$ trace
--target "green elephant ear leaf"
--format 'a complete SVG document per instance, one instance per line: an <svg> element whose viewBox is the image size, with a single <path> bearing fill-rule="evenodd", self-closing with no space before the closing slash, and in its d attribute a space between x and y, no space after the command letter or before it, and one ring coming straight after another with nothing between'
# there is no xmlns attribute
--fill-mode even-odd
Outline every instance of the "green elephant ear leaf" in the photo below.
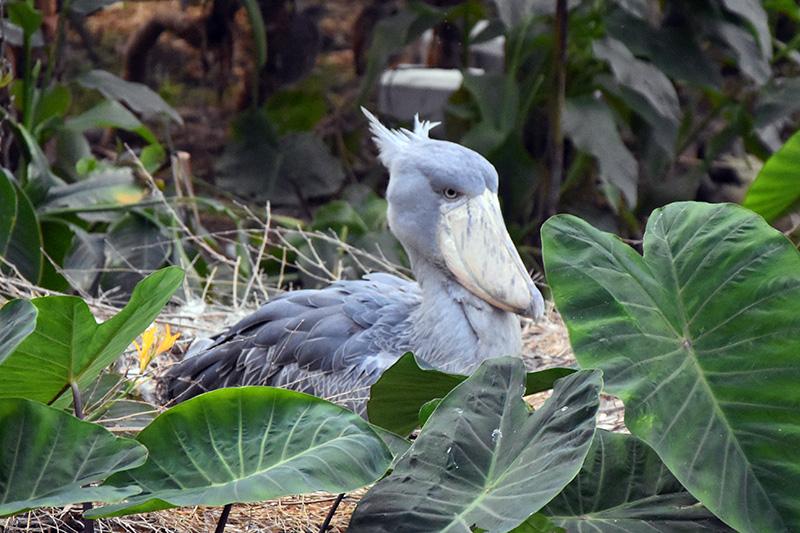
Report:
<svg viewBox="0 0 800 533"><path fill-rule="evenodd" d="M90 501L117 502L140 491L137 487L85 486L104 479L115 472L141 465L147 456L147 449L133 440L115 437L107 430L95 424L83 421L63 412L36 402L20 398L0 399L0 504L0 517L44 506L59 506Z"/></svg>
<svg viewBox="0 0 800 533"><path fill-rule="evenodd" d="M677 480L648 445L635 436L598 430L580 472L572 482L541 511L550 521L570 532L595 532L600 531L638 533L669 533L711 531L732 531L694 498Z"/></svg>
<svg viewBox="0 0 800 533"><path fill-rule="evenodd" d="M536 513L528 518L528 519L519 526L513 529L510 533L567 533L565 529L555 525L543 515L540 513Z"/></svg>
<svg viewBox="0 0 800 533"><path fill-rule="evenodd" d="M625 402L627 428L654 448L668 468L693 495L723 521L739 531L800 531L800 453L800 314L797 310L800 296L800 254L782 234L769 227L762 218L739 206L682 202L653 211L643 239L643 257L615 236L599 231L573 216L558 216L549 220L542 228L544 264L556 304L565 321L576 358L583 368L600 368L604 373L606 388Z"/></svg>
<svg viewBox="0 0 800 533"><path fill-rule="evenodd" d="M512 356L485 361L473 374L449 393L439 404L410 448L397 463L391 475L378 482L359 502L348 529L352 533L368 532L373 533L403 530L452 532L470 531L473 526L491 531L507 531L519 525L561 491L579 470L593 437L601 380L599 371L580 371L556 382L554 392L541 409L532 413L522 398L526 377L522 360Z"/></svg>
<svg viewBox="0 0 800 533"><path fill-rule="evenodd" d="M4 305L0 310L0 324L2 324L2 328L0 328L0 365L16 348L27 336L35 330L36 325L37 309L28 300L12 300Z"/></svg>
<svg viewBox="0 0 800 533"><path fill-rule="evenodd" d="M467 376L442 372L432 367L423 361L418 361L412 353L408 352L383 373L376 383L371 386L367 410L370 422L399 435L407 435L420 425L420 409L433 400L442 398L454 388L465 380ZM540 371L528 373L526 377L525 394L533 394L551 389L555 381L574 372L572 368L552 368ZM426 412L422 418L426 419L430 412Z"/></svg>
<svg viewBox="0 0 800 533"><path fill-rule="evenodd" d="M800 172L800 132L797 132L774 154L768 159L748 190L742 205L763 216L768 221L772 221L786 214L797 207L800 202L800 180L796 179Z"/></svg>
<svg viewBox="0 0 800 533"><path fill-rule="evenodd" d="M60 407L68 406L71 396L62 394L75 382L82 391L131 344L135 338L151 324L183 280L183 271L176 267L169 267L154 273L137 285L128 304L118 314L99 325L85 302L81 298L70 296L52 296L37 298L31 301L38 311L36 330L25 338L3 363L0 373L0 398L22 397L50 404Z"/></svg>
<svg viewBox="0 0 800 533"><path fill-rule="evenodd" d="M142 488L142 493L123 503L91 510L86 516L116 516L189 505L221 506L237 502L253 502L321 490L336 493L350 491L373 482L385 473L391 462L391 453L382 440L360 416L320 398L289 390L267 387L241 387L213 391L189 400L163 413L138 434L137 440L149 449L148 461L139 468L113 476L102 486L124 487L134 485Z"/></svg>

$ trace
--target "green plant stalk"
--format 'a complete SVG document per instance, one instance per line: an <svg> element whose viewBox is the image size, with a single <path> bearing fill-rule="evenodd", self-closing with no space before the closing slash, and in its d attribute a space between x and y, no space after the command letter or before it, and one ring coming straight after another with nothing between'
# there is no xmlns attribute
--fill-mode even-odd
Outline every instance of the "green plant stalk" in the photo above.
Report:
<svg viewBox="0 0 800 533"><path fill-rule="evenodd" d="M556 0L556 12L554 28L553 65L554 70L553 89L553 96L551 102L551 136L549 146L549 180L545 182L546 193L542 214L545 219L555 215L560 195L563 167L564 136L562 123L565 100L567 17L567 11L566 0Z"/></svg>
<svg viewBox="0 0 800 533"><path fill-rule="evenodd" d="M320 527L319 533L325 533L328 531L330 523L337 509L344 497L346 493L339 493L336 498L327 515Z"/></svg>
<svg viewBox="0 0 800 533"><path fill-rule="evenodd" d="M562 194L580 183L580 178L590 178L586 170L593 164L594 158L583 152L578 152L567 173L566 178L563 183L561 189Z"/></svg>
<svg viewBox="0 0 800 533"><path fill-rule="evenodd" d="M135 383L128 382L128 386L125 391L115 393L122 381L122 380L113 387L97 402L88 406L87 407L87 413L85 419L88 421L95 421L104 414L115 404L132 390Z"/></svg>
<svg viewBox="0 0 800 533"><path fill-rule="evenodd" d="M125 390L119 392L113 397L109 399L107 395L98 402L97 407L94 407L85 419L88 421L94 421L106 413L118 402L127 397L140 382L141 378L141 374L135 376L132 380L128 380L127 373L124 377L127 383ZM108 394L110 395L116 387L116 385Z"/></svg>
<svg viewBox="0 0 800 533"><path fill-rule="evenodd" d="M715 106L713 110L695 127L691 131L687 133L684 139L680 143L675 153L679 155L689 148L704 131L706 131L707 126L714 120L720 116L723 106Z"/></svg>
<svg viewBox="0 0 800 533"><path fill-rule="evenodd" d="M71 7L72 0L64 0L62 8L60 12L55 41L48 54L48 66L44 77L42 86L43 90L50 86L53 76L58 56L58 51L64 38L66 23Z"/></svg>
<svg viewBox="0 0 800 533"><path fill-rule="evenodd" d="M76 417L80 420L85 420L86 418L83 408L83 404L78 385L76 381L72 381L70 384L73 396L73 404ZM87 533L94 533L94 520L83 516L81 518L84 528ZM82 508L84 512L93 508L92 502L84 502Z"/></svg>
<svg viewBox="0 0 800 533"><path fill-rule="evenodd" d="M75 415L78 419L83 420L85 419L80 391L78 389L76 381L72 381L70 386L72 391L73 397L73 403L74 407Z"/></svg>
<svg viewBox="0 0 800 533"><path fill-rule="evenodd" d="M252 75L252 108L258 107L258 96L260 80L260 71L266 63L268 50L267 45L266 30L262 15L258 3L254 0L243 0L250 21L253 37L255 49L255 58L254 67Z"/></svg>
<svg viewBox="0 0 800 533"><path fill-rule="evenodd" d="M34 86L31 65L32 58L31 35L26 31L23 38L23 126L30 131L32 123ZM21 185L25 186L24 181Z"/></svg>
<svg viewBox="0 0 800 533"><path fill-rule="evenodd" d="M773 41L778 45L778 51L774 55L770 64L775 65L779 61L789 55L791 52L800 48L800 33L794 37L787 43L780 43L776 40Z"/></svg>
<svg viewBox="0 0 800 533"><path fill-rule="evenodd" d="M72 381L70 384L73 396L73 404L76 418L80 420L85 420L85 415L83 409L83 404L78 385L76 381ZM81 520L84 526L84 530L88 533L94 533L94 521L93 519L82 516ZM84 502L82 508L84 512L93 508L92 502Z"/></svg>
<svg viewBox="0 0 800 533"><path fill-rule="evenodd" d="M510 75L516 76L517 71L519 70L523 48L524 40L524 36L527 32L532 22L532 17L530 17L514 29L518 32L518 36L514 43L514 48L507 55L507 68Z"/></svg>
<svg viewBox="0 0 800 533"><path fill-rule="evenodd" d="M520 107L520 118L524 121L530 116L534 103L545 80L545 76L542 74L538 74L534 80L533 87L525 94ZM524 124L520 124L520 127L524 127Z"/></svg>

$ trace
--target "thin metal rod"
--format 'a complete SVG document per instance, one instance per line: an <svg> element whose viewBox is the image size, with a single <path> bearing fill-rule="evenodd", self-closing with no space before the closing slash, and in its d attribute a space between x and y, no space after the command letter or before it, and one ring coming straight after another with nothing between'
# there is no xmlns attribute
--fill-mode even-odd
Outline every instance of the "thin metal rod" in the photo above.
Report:
<svg viewBox="0 0 800 533"><path fill-rule="evenodd" d="M228 504L224 506L221 514L216 528L214 533L223 533L224 529L233 504Z"/></svg>
<svg viewBox="0 0 800 533"><path fill-rule="evenodd" d="M343 499L346 493L340 493L336 498L328 514L322 524L319 530L319 533L326 533L329 527L330 527L330 523L339 505Z"/></svg>
<svg viewBox="0 0 800 533"><path fill-rule="evenodd" d="M95 528L94 527L94 519L87 518L84 516L82 516L81 519L84 526L84 533L94 533ZM83 502L83 513L93 508L92 502Z"/></svg>

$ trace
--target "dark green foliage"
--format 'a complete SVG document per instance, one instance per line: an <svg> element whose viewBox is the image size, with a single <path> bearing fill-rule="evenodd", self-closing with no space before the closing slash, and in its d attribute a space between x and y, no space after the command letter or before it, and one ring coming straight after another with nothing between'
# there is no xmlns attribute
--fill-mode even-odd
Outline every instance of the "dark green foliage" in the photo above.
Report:
<svg viewBox="0 0 800 533"><path fill-rule="evenodd" d="M399 461L390 475L376 484L360 501L348 529L353 532L408 531L468 531L474 526L493 531L507 531L519 524L558 493L576 474L592 440L601 381L599 372L578 372L556 382L553 395L540 410L532 413L522 398L525 388L525 369L518 358L506 357L487 361L442 400L409 450Z"/></svg>
<svg viewBox="0 0 800 533"><path fill-rule="evenodd" d="M13 300L4 305L0 310L0 324L4 324L0 332L0 365L6 359L27 336L35 330L38 311L35 306L26 300Z"/></svg>
<svg viewBox="0 0 800 533"><path fill-rule="evenodd" d="M793 135L780 150L768 159L745 196L743 205L761 215L768 221L773 221L779 217L797 209L800 198L800 181L797 174L800 169L800 132Z"/></svg>
<svg viewBox="0 0 800 533"><path fill-rule="evenodd" d="M792 488L800 485L797 450L800 443L800 391L796 385L800 377L800 319L795 308L800 289L800 254L783 235L769 227L760 217L739 206L679 203L654 211L643 240L644 257L614 236L598 231L575 217L557 216L543 227L544 260L555 301L568 327L573 351L582 367L603 369L607 390L625 401L627 428L654 448L675 477L714 514L739 531L792 531L800 528L800 505Z"/></svg>
<svg viewBox="0 0 800 533"><path fill-rule="evenodd" d="M634 436L598 430L580 472L572 482L540 512L566 530L580 533L593 531L654 532L732 531L707 510L698 504L696 500L677 480L648 445Z"/></svg>
<svg viewBox="0 0 800 533"><path fill-rule="evenodd" d="M126 307L113 317L98 325L86 303L76 296L53 296L34 299L32 303L38 310L36 330L22 341L3 363L0 373L0 398L22 397L50 404L57 402L62 406L67 400L63 395L74 383L82 390L96 379L103 370L116 360L137 336L149 326L183 281L183 272L174 266L154 273L138 285Z"/></svg>
<svg viewBox="0 0 800 533"><path fill-rule="evenodd" d="M127 502L94 510L91 516L118 516L185 505L206 505L219 506L237 502L252 502L319 490L337 493L353 490L374 481L384 473L390 464L391 454L383 442L358 415L318 398L293 391L266 387L244 387L212 391L182 403L159 416L138 434L137 441L149 449L148 461L139 468L112 476L104 485L121 488L135 486L142 487L142 494L131 497Z"/></svg>
<svg viewBox="0 0 800 533"><path fill-rule="evenodd" d="M147 455L147 449L132 440L114 437L110 432L95 424L78 420L70 415L33 401L19 398L2 398L0 402L0 494L0 516L6 516L42 506L59 506L90 501L116 502L140 491L137 487L129 486L120 488L107 486L96 487L88 485L102 480L114 472L135 467L143 463Z"/></svg>
<svg viewBox="0 0 800 533"><path fill-rule="evenodd" d="M410 353L406 353L397 362L384 372L377 382L370 388L370 398L367 405L370 422L400 435L408 434L420 424L419 412L429 401L443 398L455 387L465 380L467 376L446 373L432 368L423 361L419 361ZM524 394L529 395L551 389L555 381L574 372L571 368L553 368L527 374Z"/></svg>
<svg viewBox="0 0 800 533"><path fill-rule="evenodd" d="M572 217L558 217L545 224L542 239L548 280L582 368L602 368L607 391L625 400L627 426L636 436L591 433L600 372L554 369L526 376L509 360L490 361L470 379L420 367L408 353L372 389L370 420L402 434L423 426L415 445L322 401L283 391L223 391L173 409L151 423L146 404L129 398L130 381L103 371L152 320L181 282L180 272L164 270L133 288L146 274L167 264L189 265L187 291L200 294L217 267L213 254L232 243L238 262L219 278L255 280L263 258L282 257L267 230L245 231L245 216L214 200L191 200L235 229L229 241L207 234L176 195L161 201L159 186L173 127L183 119L149 88L94 69L75 80L97 98L87 110L74 110L75 86L59 82L32 61L32 48L40 46L41 13L22 1L8 4L6 35L22 52L23 68L8 88L16 107L0 111L20 158L0 175L0 271L58 291L114 291L132 302L120 314L98 325L81 298L57 297L7 303L0 311L0 495L0 515L40 506L133 498L126 503L94 512L121 514L177 505L220 504L318 489L351 490L385 474L392 449L396 469L364 498L351 529L544 532L567 531L791 531L800 529L798 500L800 432L797 299L800 259L791 244L757 217L731 206L666 203L695 197L715 161L735 148L767 161L744 202L770 222L798 208L798 120L799 9L794 1L630 1L568 2L566 60L554 56L554 2L464 2L446 11L414 2L377 23L359 98L365 102L388 59L439 21L448 20L462 30L464 46L500 35L506 38L505 71L481 75L466 71L462 87L450 100L442 133L486 155L500 171L502 204L516 239L537 247L537 230L550 210L570 211L624 236L644 237L644 258L620 240ZM238 195L292 205L308 214L311 223L275 216L285 227L336 233L347 244L384 255L395 264L405 260L386 228L385 202L366 188L384 177L353 170L365 130L351 124L332 135L325 115L349 113L318 79L279 92L233 121L234 139L217 162L219 184ZM306 273L280 271L281 278L310 286L318 275L352 277L381 263L354 258L324 239L313 254L307 236L288 237L287 260L297 260ZM144 461L143 448L55 409L68 408L73 384L91 419L130 414L155 459L98 487L81 487ZM157 174L150 199L143 199L143 173L122 144L109 159L96 160L86 134L100 127L132 132L141 144L133 149L147 172ZM253 469L255 484L246 479L245 451L262 460L285 445L302 470ZM519 395L548 389L562 376L549 403L530 415ZM247 1L256 39L256 65L266 62L266 42L254 2ZM564 169L556 168L552 152L557 116L566 138ZM332 427L343 432L326 450L309 449L315 434ZM73 0L71 10L86 14L109 5L106 0ZM154 467L157 458L177 478L192 478L192 486L171 487L169 476ZM197 455L223 483L209 490L204 468L191 465ZM554 89L561 71L566 77L563 109ZM476 20L493 17L486 31L468 37ZM264 420L282 421L265 440ZM543 192L554 185L556 205L547 205ZM185 427L184 450L171 423ZM79 470L81 462L95 464L90 476ZM161 130L139 117L158 116ZM490 442L494 429L502 432L503 443ZM550 452L560 456L559 464L545 464ZM17 396L55 403L49 408Z"/></svg>

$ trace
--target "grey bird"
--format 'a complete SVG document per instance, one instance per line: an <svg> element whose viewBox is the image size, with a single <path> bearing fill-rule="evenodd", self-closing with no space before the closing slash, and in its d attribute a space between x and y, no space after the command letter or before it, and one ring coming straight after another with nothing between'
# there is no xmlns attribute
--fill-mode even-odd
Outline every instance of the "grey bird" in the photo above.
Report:
<svg viewBox="0 0 800 533"><path fill-rule="evenodd" d="M211 345L172 368L166 375L167 396L177 402L209 390L239 385L264 385L294 389L334 401L364 416L370 386L404 353L410 351L424 361L447 372L467 374L488 358L522 353L520 315L536 319L543 314L543 299L523 264L507 232L497 199L498 175L493 166L479 154L457 144L429 138L429 132L437 123L415 121L414 130L389 130L365 109L379 151L379 158L389 171L387 194L389 227L408 254L416 283L383 273L372 273L359 280L334 282L320 290L300 290L280 295L212 341Z"/></svg>

